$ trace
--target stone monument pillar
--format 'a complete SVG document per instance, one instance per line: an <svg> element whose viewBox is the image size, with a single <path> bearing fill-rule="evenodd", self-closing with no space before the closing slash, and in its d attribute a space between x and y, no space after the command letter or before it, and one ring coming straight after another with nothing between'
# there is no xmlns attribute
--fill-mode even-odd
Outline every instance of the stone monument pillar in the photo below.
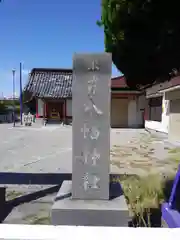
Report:
<svg viewBox="0 0 180 240"><path fill-rule="evenodd" d="M73 153L72 190L72 198L77 199L109 199L109 176L110 154L110 88L112 64L111 55L106 53L100 54L85 55L75 54L73 66L73 100L72 104L73 122Z"/></svg>
<svg viewBox="0 0 180 240"><path fill-rule="evenodd" d="M62 185L52 208L52 224L57 225L73 225L96 226L127 226L129 213L121 188L119 183L110 183L110 113L111 91L111 73L112 65L111 54L105 53L99 54L75 54L73 61L72 113L73 117L72 132L73 132L72 149L72 182L65 181ZM115 191L113 194L113 188Z"/></svg>

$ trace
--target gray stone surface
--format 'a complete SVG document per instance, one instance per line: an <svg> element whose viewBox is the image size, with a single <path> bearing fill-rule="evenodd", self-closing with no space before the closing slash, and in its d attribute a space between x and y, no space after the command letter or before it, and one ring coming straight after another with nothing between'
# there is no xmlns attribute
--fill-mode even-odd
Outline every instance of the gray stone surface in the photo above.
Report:
<svg viewBox="0 0 180 240"><path fill-rule="evenodd" d="M72 127L73 135L73 154L72 158L73 162L72 173L72 198L81 199L109 199L109 195L110 149L110 90L111 68L112 64L111 55L106 53L100 54L75 54L73 61L73 73L72 106L73 123Z"/></svg>
<svg viewBox="0 0 180 240"><path fill-rule="evenodd" d="M72 199L71 196L72 185L71 181L65 181L62 186L56 197L54 204L52 208L51 217L51 223L54 225L64 225L87 226L128 226L129 217L129 213L125 199L120 190L119 191L119 196L114 198L110 200L84 200Z"/></svg>

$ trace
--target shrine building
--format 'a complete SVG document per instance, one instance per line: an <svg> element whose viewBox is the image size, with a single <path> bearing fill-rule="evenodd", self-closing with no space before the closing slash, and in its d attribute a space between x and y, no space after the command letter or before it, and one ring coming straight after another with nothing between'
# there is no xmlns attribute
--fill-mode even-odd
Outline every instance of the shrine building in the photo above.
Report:
<svg viewBox="0 0 180 240"><path fill-rule="evenodd" d="M40 68L34 68L30 73L26 84L23 92L25 105L29 106L32 111L36 114L36 118L46 118L50 121L52 121L68 123L72 121L72 69L62 69ZM125 76L119 76L111 79L111 127L144 127L144 104L145 96L140 92L135 89L131 89L126 85Z"/></svg>

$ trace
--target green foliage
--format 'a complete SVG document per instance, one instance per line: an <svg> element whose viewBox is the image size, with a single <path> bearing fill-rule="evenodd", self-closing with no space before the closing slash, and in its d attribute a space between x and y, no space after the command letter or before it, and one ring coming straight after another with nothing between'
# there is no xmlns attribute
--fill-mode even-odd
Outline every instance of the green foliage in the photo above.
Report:
<svg viewBox="0 0 180 240"><path fill-rule="evenodd" d="M7 105L13 105L13 101L17 107L20 103L19 100L20 99L17 99L14 101L10 99L5 100L3 101L5 105L9 106Z"/></svg>
<svg viewBox="0 0 180 240"><path fill-rule="evenodd" d="M0 114L4 114L8 112L9 111L8 107L12 107L13 105L13 100L1 100L0 103ZM15 111L18 115L20 112L20 105L19 100L15 100Z"/></svg>
<svg viewBox="0 0 180 240"><path fill-rule="evenodd" d="M116 66L126 77L128 85L132 87L136 86L140 84L143 85L150 84L156 80L162 81L168 77L173 68L179 69L180 61L180 17L178 0L172 0L171 2L162 0L102 0L102 14L101 21L97 24L102 27L103 25L105 37L105 47L107 52L111 52L112 54L113 61Z"/></svg>
<svg viewBox="0 0 180 240"><path fill-rule="evenodd" d="M4 103L4 101L0 101L0 114L2 114L6 113L7 109L7 107Z"/></svg>

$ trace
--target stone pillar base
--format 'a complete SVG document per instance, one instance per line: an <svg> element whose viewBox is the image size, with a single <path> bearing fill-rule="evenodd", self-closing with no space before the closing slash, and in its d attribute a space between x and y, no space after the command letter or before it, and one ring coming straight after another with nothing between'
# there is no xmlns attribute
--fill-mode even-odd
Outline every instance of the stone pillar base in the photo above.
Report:
<svg viewBox="0 0 180 240"><path fill-rule="evenodd" d="M63 225L86 226L128 226L129 220L130 220L128 208L121 187L119 183L110 183L110 200L75 200L71 198L72 181L64 181L59 191L52 207L51 214L51 223L54 225Z"/></svg>

